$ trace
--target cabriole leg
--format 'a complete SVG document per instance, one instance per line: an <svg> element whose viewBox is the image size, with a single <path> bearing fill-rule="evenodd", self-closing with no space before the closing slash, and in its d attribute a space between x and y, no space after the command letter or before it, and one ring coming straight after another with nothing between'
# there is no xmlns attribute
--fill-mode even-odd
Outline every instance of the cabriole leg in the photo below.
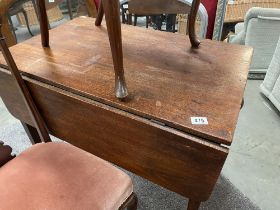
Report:
<svg viewBox="0 0 280 210"><path fill-rule="evenodd" d="M198 210L201 202L190 199L189 200L187 210Z"/></svg>

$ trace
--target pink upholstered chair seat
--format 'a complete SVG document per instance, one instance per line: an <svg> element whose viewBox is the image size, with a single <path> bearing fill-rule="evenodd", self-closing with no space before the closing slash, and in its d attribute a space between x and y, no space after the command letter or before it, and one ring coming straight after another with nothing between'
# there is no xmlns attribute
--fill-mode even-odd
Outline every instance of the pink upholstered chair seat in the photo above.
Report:
<svg viewBox="0 0 280 210"><path fill-rule="evenodd" d="M97 157L66 143L41 143L33 146L0 168L0 210L15 210L19 209L32 210L37 210L41 209L48 210L58 210L63 209L68 210L72 209L95 210L117 210L122 204L133 192L133 188L131 180L129 176L109 163Z"/></svg>

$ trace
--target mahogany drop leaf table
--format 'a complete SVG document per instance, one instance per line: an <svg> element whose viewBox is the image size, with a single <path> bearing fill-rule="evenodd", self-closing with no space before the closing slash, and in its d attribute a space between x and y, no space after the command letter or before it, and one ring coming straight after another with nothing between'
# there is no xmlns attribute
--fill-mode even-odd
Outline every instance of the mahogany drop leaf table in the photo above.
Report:
<svg viewBox="0 0 280 210"><path fill-rule="evenodd" d="M120 166L177 193L190 198L188 209L198 209L200 202L208 199L220 173L228 153L228 148L231 144L241 105L252 54L252 48L203 39L198 49L192 49L187 36L150 30L126 25L122 25L123 51L125 71L127 83L130 88L130 96L124 101L118 100L114 94L114 73L109 41L105 26L94 27L94 19L81 17L73 20L50 31L50 48L42 48L39 35L10 48L14 58L48 127L50 133L102 158ZM39 139L31 120L2 57L0 57L0 95L11 114L22 122L32 142L36 143Z"/></svg>

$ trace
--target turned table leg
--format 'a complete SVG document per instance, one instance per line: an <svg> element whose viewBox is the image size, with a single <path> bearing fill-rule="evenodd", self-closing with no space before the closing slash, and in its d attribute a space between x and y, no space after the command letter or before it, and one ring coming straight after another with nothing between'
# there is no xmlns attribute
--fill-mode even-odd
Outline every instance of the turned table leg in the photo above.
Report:
<svg viewBox="0 0 280 210"><path fill-rule="evenodd" d="M187 210L198 210L201 202L190 199L189 200Z"/></svg>

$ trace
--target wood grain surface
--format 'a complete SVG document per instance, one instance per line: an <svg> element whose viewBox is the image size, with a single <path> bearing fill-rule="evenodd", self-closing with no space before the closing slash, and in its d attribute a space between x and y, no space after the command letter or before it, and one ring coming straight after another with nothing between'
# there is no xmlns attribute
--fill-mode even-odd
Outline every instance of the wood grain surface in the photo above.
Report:
<svg viewBox="0 0 280 210"><path fill-rule="evenodd" d="M113 65L107 33L105 26L94 27L94 18L78 18L50 31L50 49L43 49L38 36L10 48L20 70L30 77L72 92L148 119L152 119L176 129L201 137L216 143L231 144L241 104L252 54L252 48L208 40L203 40L198 49L192 49L188 37L183 35L154 31L122 24L123 49L125 74L130 95L127 101L122 102L115 98L114 91L114 76ZM208 118L209 125L192 125L190 118L195 116ZM4 64L4 60L0 57L0 63Z"/></svg>
<svg viewBox="0 0 280 210"><path fill-rule="evenodd" d="M38 108L46 122L51 134L77 146L91 153L120 166L166 188L197 201L203 201L208 199L218 178L223 165L228 153L227 149L191 135L178 131L167 126L160 125L150 120L139 117L135 115L69 92L31 79L25 78L26 83L33 97ZM27 110L10 73L6 70L0 68L0 95L8 109L15 117L33 126L33 122L28 114Z"/></svg>

